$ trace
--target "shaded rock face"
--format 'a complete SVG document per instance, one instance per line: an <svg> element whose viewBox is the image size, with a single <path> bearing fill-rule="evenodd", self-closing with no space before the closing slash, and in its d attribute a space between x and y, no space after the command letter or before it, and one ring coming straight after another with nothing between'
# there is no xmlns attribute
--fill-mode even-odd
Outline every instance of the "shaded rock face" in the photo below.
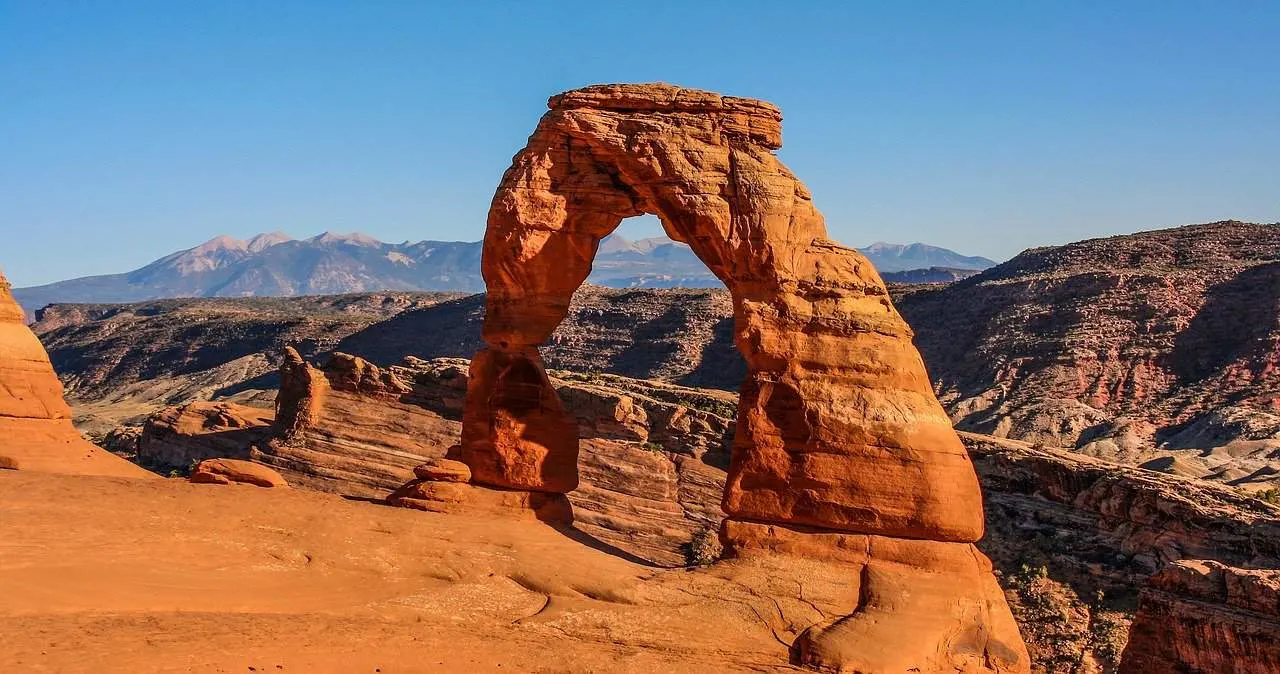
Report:
<svg viewBox="0 0 1280 674"><path fill-rule="evenodd" d="M273 435L271 410L221 402L198 401L175 407L167 408L149 418L137 440L136 455L138 463L155 468L160 471L191 468L194 462L218 458L249 459L255 446L265 442Z"/></svg>
<svg viewBox="0 0 1280 674"><path fill-rule="evenodd" d="M1027 642L1037 673L1116 672L1137 601L1137 593L1159 569L1186 559L1214 559L1229 565L1280 568L1280 509L1227 488L1197 480L1137 470L1066 451L1038 448L1026 443L961 432L979 474L986 498L987 536L979 545L1002 573L1010 604ZM1157 668L1133 671L1202 671Z"/></svg>
<svg viewBox="0 0 1280 674"><path fill-rule="evenodd" d="M684 565L693 540L715 530L724 516L719 505L728 464L734 395L614 376L553 371L547 379L572 414L570 434L580 439L577 473L582 476L578 488L570 494L576 528L637 557L664 565ZM314 367L289 350L282 366L273 439L225 456L247 455L282 472L293 485L365 497L380 497L414 479L428 477L424 462L442 458L459 436L469 368L465 359L406 360L406 365L380 368L352 355L335 354L323 368ZM196 436L186 441L196 452L209 443ZM218 406L201 406L206 413L218 416ZM454 482L440 474L430 481ZM202 424L189 424L194 435Z"/></svg>
<svg viewBox="0 0 1280 674"><path fill-rule="evenodd" d="M853 564L862 570L866 596L886 595L885 603L806 629L793 656L800 663L845 671L887 672L904 666L922 670L1027 671L1027 655L984 558L962 571L948 560L981 558L971 544L983 536L982 505L976 475L933 391L906 324L894 309L881 278L863 256L830 240L808 191L772 153L781 146L781 113L768 103L664 85L601 85L556 95L528 143L504 175L489 212L482 263L487 292L482 349L473 357L457 457L469 466L474 484L563 495L578 487L578 445L573 418L555 392L537 349L567 316L573 294L586 279L600 244L626 217L657 214L671 239L686 243L731 292L734 311L734 339L747 365L723 506L740 525L721 529L730 549L832 556L813 545L777 546L795 533L755 522L798 527L837 549L845 542L821 537L830 531L914 540L869 547ZM914 584L930 587L937 604L924 608L886 597ZM899 641L922 613L946 614L909 645ZM875 549L895 572L880 574ZM894 654L880 653L868 643L882 644Z"/></svg>
<svg viewBox="0 0 1280 674"><path fill-rule="evenodd" d="M1173 564L1152 578L1149 587L1143 592L1140 606L1122 662L1120 671L1126 674L1153 672L1193 672L1207 674L1269 674L1280 671L1280 570L1246 570L1211 561L1189 560Z"/></svg>
<svg viewBox="0 0 1280 674"><path fill-rule="evenodd" d="M1217 222L1032 249L994 268L941 289L906 292L896 303L910 324L936 384L936 390L958 428L1076 450L1137 465L1160 458L1177 459L1177 471L1252 489L1278 487L1280 372L1280 225ZM1231 419L1222 419L1223 408L1232 408Z"/></svg>
<svg viewBox="0 0 1280 674"><path fill-rule="evenodd" d="M0 275L0 454L8 468L49 472L140 477L152 476L148 472L85 441L71 423L71 412L63 397L63 388L41 343L25 324L23 311L13 298L7 280Z"/></svg>

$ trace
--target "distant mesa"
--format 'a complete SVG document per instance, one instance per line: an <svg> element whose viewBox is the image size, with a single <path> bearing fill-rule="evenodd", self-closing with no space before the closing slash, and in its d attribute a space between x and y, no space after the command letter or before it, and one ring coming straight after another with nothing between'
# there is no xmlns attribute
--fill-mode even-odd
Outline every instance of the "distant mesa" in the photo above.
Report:
<svg viewBox="0 0 1280 674"><path fill-rule="evenodd" d="M33 320L35 310L54 303L123 303L165 298L208 297L286 296L409 290L479 292L484 288L480 267L481 242L433 241L386 243L362 232L343 233L328 231L302 240L276 230L245 240L223 235L186 250L175 252L131 272L77 278L45 285L13 289L14 294ZM663 236L630 240L616 233L603 239L588 282L613 288L723 287L721 283L686 245ZM995 265L993 261L925 244L891 244L878 242L862 250L889 283L949 283Z"/></svg>

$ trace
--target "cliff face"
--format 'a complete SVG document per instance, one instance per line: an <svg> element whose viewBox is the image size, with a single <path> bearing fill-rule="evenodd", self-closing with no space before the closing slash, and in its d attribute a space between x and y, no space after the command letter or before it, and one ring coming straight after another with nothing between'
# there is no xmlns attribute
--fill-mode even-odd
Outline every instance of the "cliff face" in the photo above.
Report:
<svg viewBox="0 0 1280 674"><path fill-rule="evenodd" d="M984 273L937 290L915 290L898 299L898 306L911 324L940 396L958 428L1046 444L1171 472L1211 478L1252 489L1275 485L1277 472L1272 455L1280 448L1280 368L1280 225L1219 222L1080 242L1063 246L1030 250Z"/></svg>
<svg viewBox="0 0 1280 674"><path fill-rule="evenodd" d="M1140 590L1159 569L1186 559L1215 559L1230 565L1280 568L1280 509L1213 483L1138 470L1060 450L1040 449L1023 442L962 433L982 482L987 516L987 538L979 544L1003 573L1002 583L1040 672L1079 674L1116 671ZM1194 671L1158 668L1123 670L1137 672Z"/></svg>
<svg viewBox="0 0 1280 674"><path fill-rule="evenodd" d="M1151 672L1193 672L1207 674L1271 674L1280 670L1280 570L1243 570L1212 561L1190 560L1171 565L1151 579L1150 586L1143 592L1141 602L1122 661L1121 671L1127 674Z"/></svg>

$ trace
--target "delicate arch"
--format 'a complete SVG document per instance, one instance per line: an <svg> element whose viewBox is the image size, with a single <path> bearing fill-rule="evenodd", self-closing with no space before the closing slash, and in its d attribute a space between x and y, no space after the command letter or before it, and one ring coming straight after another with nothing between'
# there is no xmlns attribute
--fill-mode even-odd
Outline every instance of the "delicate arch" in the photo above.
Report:
<svg viewBox="0 0 1280 674"><path fill-rule="evenodd" d="M537 349L566 315L572 294L588 276L599 242L629 216L657 214L670 237L686 243L729 288L735 306L735 341L747 361L724 507L730 518L935 541L973 542L983 535L981 498L974 469L933 392L909 329L892 305L879 275L863 256L830 240L809 192L772 153L781 146L781 113L769 103L658 84L593 86L555 96L525 148L516 155L493 199L484 243L483 272L488 290L483 349L473 360L459 457L471 467L474 482L498 487L564 494L576 487L577 430L546 377Z"/></svg>

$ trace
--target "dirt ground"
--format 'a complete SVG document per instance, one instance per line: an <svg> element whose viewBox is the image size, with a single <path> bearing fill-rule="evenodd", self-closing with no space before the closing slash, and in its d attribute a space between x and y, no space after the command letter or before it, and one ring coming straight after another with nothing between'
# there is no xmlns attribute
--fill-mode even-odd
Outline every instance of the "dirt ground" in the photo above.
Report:
<svg viewBox="0 0 1280 674"><path fill-rule="evenodd" d="M723 563L701 570L661 570L637 564L599 542L532 521L423 513L314 492L189 484L184 481L75 476L0 469L0 672L648 672L791 671L786 643L823 613L811 596L840 596L839 582L815 574L805 597L806 570L788 570L795 599L786 599L775 573L747 562Z"/></svg>

